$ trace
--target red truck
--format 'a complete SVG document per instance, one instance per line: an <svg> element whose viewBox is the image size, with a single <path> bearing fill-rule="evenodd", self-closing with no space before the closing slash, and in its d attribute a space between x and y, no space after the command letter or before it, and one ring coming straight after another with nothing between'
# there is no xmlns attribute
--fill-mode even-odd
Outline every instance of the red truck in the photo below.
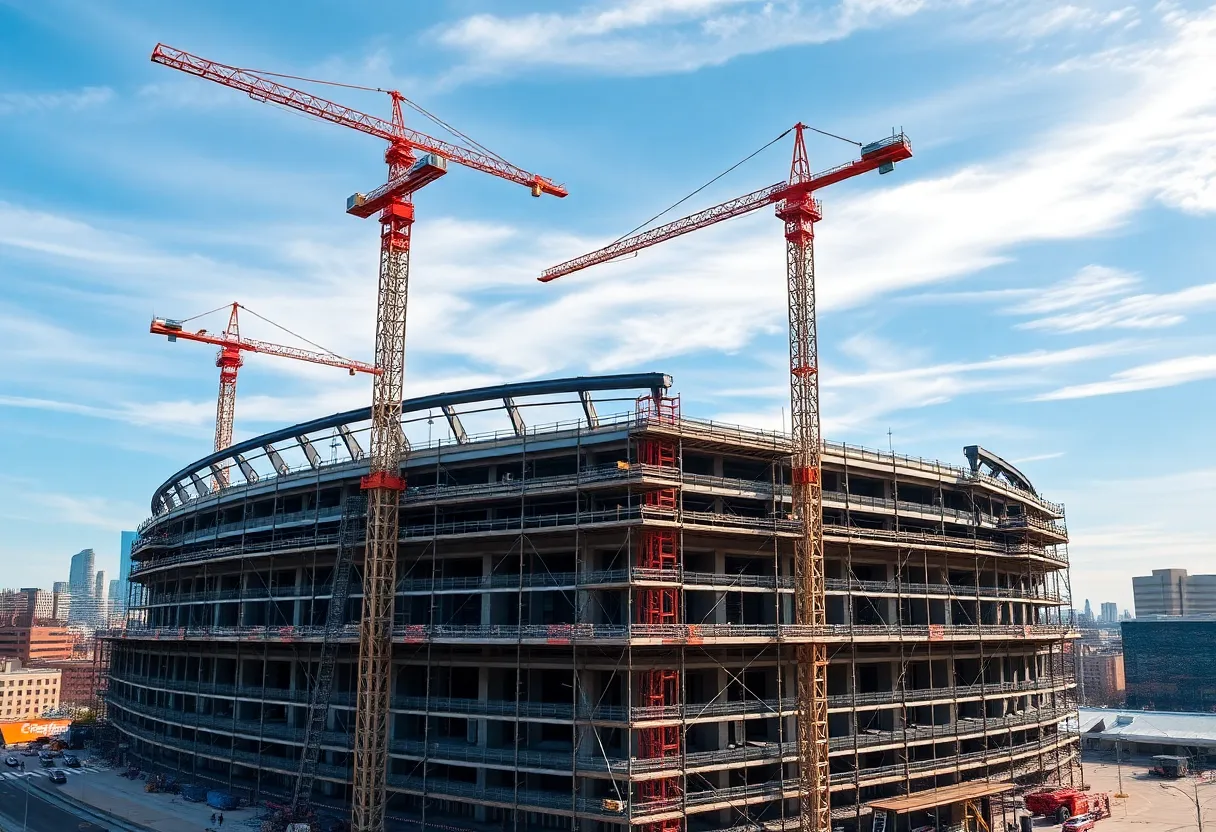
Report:
<svg viewBox="0 0 1216 832"><path fill-rule="evenodd" d="M1066 788L1035 792L1025 796L1025 805L1032 814L1050 817L1061 823L1075 816L1089 814L1096 820L1110 816L1110 799L1108 793L1088 793Z"/></svg>

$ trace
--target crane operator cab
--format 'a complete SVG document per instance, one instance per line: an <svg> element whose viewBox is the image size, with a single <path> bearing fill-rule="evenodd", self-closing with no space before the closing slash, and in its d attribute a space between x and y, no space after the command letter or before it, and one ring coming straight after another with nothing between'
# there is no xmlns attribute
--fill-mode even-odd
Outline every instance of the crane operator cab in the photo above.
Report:
<svg viewBox="0 0 1216 832"><path fill-rule="evenodd" d="M165 319L153 318L153 330L170 331L165 333L168 341L174 343L177 339L173 332L179 332L183 330L182 322L174 319Z"/></svg>
<svg viewBox="0 0 1216 832"><path fill-rule="evenodd" d="M903 131L872 143L866 145L861 148L861 158L866 159L877 155L888 156L896 156L889 151L883 152L896 145L901 145L905 153L898 154L898 158L890 158L883 161L876 170L880 175L889 173L894 170L895 162L910 156L910 143Z"/></svg>

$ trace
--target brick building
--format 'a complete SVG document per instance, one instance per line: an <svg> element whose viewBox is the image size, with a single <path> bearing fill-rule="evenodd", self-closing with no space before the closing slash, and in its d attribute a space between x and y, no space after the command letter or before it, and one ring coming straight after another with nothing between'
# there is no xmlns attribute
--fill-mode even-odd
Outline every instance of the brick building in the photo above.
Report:
<svg viewBox="0 0 1216 832"><path fill-rule="evenodd" d="M1126 695L1124 660L1122 652L1087 652L1083 650L1080 659L1082 700L1088 705L1101 706L1118 706L1122 704Z"/></svg>
<svg viewBox="0 0 1216 832"><path fill-rule="evenodd" d="M54 625L34 625L28 626L14 625L0 626L0 657L9 657L18 659L24 663L64 660L72 657L72 640L65 625Z"/></svg>
<svg viewBox="0 0 1216 832"><path fill-rule="evenodd" d="M3 658L0 662L0 718L6 721L35 718L59 705L60 671L46 668L25 668L19 660Z"/></svg>
<svg viewBox="0 0 1216 832"><path fill-rule="evenodd" d="M61 705L69 706L92 707L96 702L95 665L91 659L71 659L58 661L39 661L33 666L38 668L59 671L61 675L59 701Z"/></svg>

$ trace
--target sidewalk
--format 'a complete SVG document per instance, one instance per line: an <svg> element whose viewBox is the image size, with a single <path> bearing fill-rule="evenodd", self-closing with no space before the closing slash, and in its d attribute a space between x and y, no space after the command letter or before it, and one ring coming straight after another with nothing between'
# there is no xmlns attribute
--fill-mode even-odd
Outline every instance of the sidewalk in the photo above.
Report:
<svg viewBox="0 0 1216 832"><path fill-rule="evenodd" d="M151 794L144 791L145 782L117 776L118 768L89 777L72 778L66 784L56 787L61 793L101 810L161 832L202 832L212 825L209 819L216 810L203 803L186 802L178 795L162 793ZM224 830L249 830L247 823L259 813L250 808L224 811Z"/></svg>

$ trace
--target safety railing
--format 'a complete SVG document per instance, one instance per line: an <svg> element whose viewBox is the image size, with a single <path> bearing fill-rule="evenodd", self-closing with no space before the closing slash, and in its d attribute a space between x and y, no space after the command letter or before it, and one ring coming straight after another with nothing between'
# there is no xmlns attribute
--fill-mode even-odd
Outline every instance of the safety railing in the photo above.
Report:
<svg viewBox="0 0 1216 832"><path fill-rule="evenodd" d="M970 550L1009 556L1031 556L1038 557L1064 565L1068 564L1067 554L1052 546L1040 546L1023 541L1010 543L998 541L991 541L968 537L959 537L929 532L892 531L851 526L826 521L824 525L824 539L843 542L882 541L915 548L947 548L962 552Z"/></svg>
<svg viewBox="0 0 1216 832"><path fill-rule="evenodd" d="M997 521L997 528L1004 530L1021 530L1030 529L1063 539L1067 539L1067 528L1065 523L1057 522L1031 515L1022 515L1020 516L1003 518Z"/></svg>
<svg viewBox="0 0 1216 832"><path fill-rule="evenodd" d="M186 752L191 755L205 756L223 761L241 763L256 768L262 768L293 775L298 772L299 759L264 753L251 752L225 746L220 746L201 741L191 742L180 738L142 728L123 718L111 719L116 728L123 733L156 745ZM347 782L350 778L350 768L319 762L317 766L317 776L339 782ZM115 716L122 712L117 710Z"/></svg>
<svg viewBox="0 0 1216 832"><path fill-rule="evenodd" d="M525 427L526 435L557 434L620 428L653 429L676 433L691 438L702 438L754 447L779 453L788 453L791 447L788 435L721 422L684 417L673 423L631 412L599 417L597 428L589 428L584 420L563 420ZM946 474L960 481L976 481L1007 491L1016 492L1019 497L1053 515L1062 516L1064 507L1011 483L970 469L918 457L829 442L824 444L823 453L828 464L843 463L845 458L900 465L938 476ZM357 468L363 464L362 458L337 460L327 463L317 459L317 467L307 464L289 465L279 456L272 461L263 448L263 453L249 453L243 463L256 473L252 482L233 483L219 493L235 495L252 486L273 478L284 479L299 475L316 476L321 469ZM138 529L141 535L155 524L199 500L217 497L217 492L211 490L212 471L201 468L194 472L198 482L166 483L157 494L161 501L158 513L142 522ZM515 442L521 439L513 429L467 436L465 444ZM440 438L414 444L412 450L418 454L454 444L453 438ZM355 438L369 429L365 424L348 432Z"/></svg>
<svg viewBox="0 0 1216 832"><path fill-rule="evenodd" d="M306 737L305 729L295 728L280 722L237 719L234 714L206 714L195 712L186 712L180 709L149 705L115 694L107 696L107 703L119 705L146 718L152 718L187 727L211 730L225 734L274 739L289 744L302 745ZM323 745L343 749L353 746L353 735L347 732L327 730L319 734Z"/></svg>
<svg viewBox="0 0 1216 832"><path fill-rule="evenodd" d="M572 770L605 773L621 776L667 771L693 770L725 764L737 764L752 761L769 761L784 757L796 757L797 743L770 743L709 751L695 751L672 757L624 759L596 754L531 750L526 748L489 747L451 741L429 742L410 740L394 740L389 743L390 754L419 759L426 758L434 761L506 766L559 771L568 773Z"/></svg>
<svg viewBox="0 0 1216 832"><path fill-rule="evenodd" d="M885 745L917 744L1004 732L1021 727L1058 722L1073 711L1065 709L1049 709L1033 709L999 718L961 719L955 722L941 724L909 726L906 730L870 730L853 735L831 737L829 743L831 750L845 750L869 748Z"/></svg>
<svg viewBox="0 0 1216 832"><path fill-rule="evenodd" d="M527 719L569 721L629 722L699 720L757 715L775 716L793 712L797 706L797 699L771 700L731 700L664 706L619 706L584 703L580 704L500 700L485 700L445 697L393 696L390 709L397 712L442 715L490 716ZM116 673L110 677L116 683L191 695L298 703L310 701L310 692L306 690L167 679L129 673ZM331 695L331 707L354 707L355 693L334 691Z"/></svg>
<svg viewBox="0 0 1216 832"><path fill-rule="evenodd" d="M914 689L903 691L893 690L830 695L829 708L848 708L874 705L912 703L947 699L952 700L962 700L1017 695L1045 694L1067 687L1075 687L1075 682L1046 678L1017 682L984 684Z"/></svg>
<svg viewBox="0 0 1216 832"><path fill-rule="evenodd" d="M446 642L564 644L632 641L671 644L699 644L708 642L755 641L783 641L787 642L867 640L873 641L908 642L1061 639L1074 635L1073 627L1061 624L949 625L880 625L718 624L626 625L575 623L528 625L407 625L394 627L393 640L402 643ZM324 626L220 626L146 627L135 625L116 630L98 630L100 639L169 641L192 640L242 640L276 642L315 641L324 635ZM358 639L358 624L348 624L334 636L344 642Z"/></svg>
<svg viewBox="0 0 1216 832"><path fill-rule="evenodd" d="M1034 603L1057 605L1062 603L1060 594L1044 591L1035 592L1031 590L1013 587L963 586L951 584L932 584L886 581L865 581L828 578L825 582L825 590L830 593L891 594L912 596L938 595L961 599L987 598L1010 599Z"/></svg>
<svg viewBox="0 0 1216 832"><path fill-rule="evenodd" d="M1016 745L1000 747L908 763L866 768L855 771L839 771L831 774L830 778L832 785L860 783L863 787L867 782L894 776L902 776L905 772L918 773L954 769L971 769L976 767L1005 765L1013 760L1053 751L1057 748L1077 741L1077 736L1062 736L1045 742L1033 741Z"/></svg>

